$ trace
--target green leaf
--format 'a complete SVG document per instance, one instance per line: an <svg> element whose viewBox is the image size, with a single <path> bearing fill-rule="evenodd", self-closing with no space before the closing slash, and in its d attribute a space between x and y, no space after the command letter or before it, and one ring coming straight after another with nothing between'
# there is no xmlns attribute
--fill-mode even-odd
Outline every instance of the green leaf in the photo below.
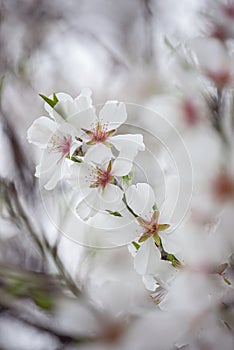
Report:
<svg viewBox="0 0 234 350"><path fill-rule="evenodd" d="M106 210L109 214L117 217L122 217L122 215L117 211Z"/></svg>
<svg viewBox="0 0 234 350"><path fill-rule="evenodd" d="M140 247L141 246L137 243L138 242L132 241L133 246L136 248L137 251Z"/></svg>
<svg viewBox="0 0 234 350"><path fill-rule="evenodd" d="M53 108L54 108L58 101L59 101L55 93L53 93L53 99L51 99L46 96L42 94L39 94L40 97Z"/></svg>
<svg viewBox="0 0 234 350"><path fill-rule="evenodd" d="M55 93L53 93L53 101L57 103L59 102L59 101Z"/></svg>

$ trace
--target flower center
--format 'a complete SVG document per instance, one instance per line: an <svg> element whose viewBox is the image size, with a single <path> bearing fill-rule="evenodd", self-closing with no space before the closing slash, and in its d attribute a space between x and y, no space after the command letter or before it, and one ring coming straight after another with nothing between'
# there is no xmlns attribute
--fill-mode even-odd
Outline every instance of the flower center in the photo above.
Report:
<svg viewBox="0 0 234 350"><path fill-rule="evenodd" d="M101 124L101 123L99 120L96 125L92 128L90 130L81 128L90 138L90 139L87 143L87 145L93 145L97 143L103 143L107 146L110 147L113 145L108 142L108 138L114 135L116 131L115 129L109 130L108 129L108 123Z"/></svg>
<svg viewBox="0 0 234 350"><path fill-rule="evenodd" d="M107 172L109 171L101 170L99 169L97 172L96 182L100 187L105 188L105 187L110 181L112 177L111 173Z"/></svg>
<svg viewBox="0 0 234 350"><path fill-rule="evenodd" d="M112 166L111 161L110 161L106 170L98 167L94 170L92 175L93 179L93 180L90 187L93 188L99 187L103 189L105 188L108 183L112 183L114 179L114 177L111 172L111 168Z"/></svg>
<svg viewBox="0 0 234 350"><path fill-rule="evenodd" d="M146 220L140 217L137 217L137 220L140 225L143 229L143 233L139 239L138 242L142 242L149 238L150 237L154 237L154 238L156 245L160 246L161 243L158 235L160 231L163 231L169 228L170 225L168 224L160 224L158 223L159 211L157 210L155 210L150 220Z"/></svg>
<svg viewBox="0 0 234 350"><path fill-rule="evenodd" d="M144 233L148 235L149 236L153 236L156 232L157 234L159 226L158 223L154 222L151 221L148 225L148 227L144 227Z"/></svg>
<svg viewBox="0 0 234 350"><path fill-rule="evenodd" d="M63 137L57 136L53 136L51 139L51 150L57 151L57 152L61 153L62 157L65 157L69 152L71 148L72 142L72 137L70 136L65 137L64 135Z"/></svg>
<svg viewBox="0 0 234 350"><path fill-rule="evenodd" d="M102 125L100 124L102 123L98 122L96 127L92 130L92 137L91 139L96 142L103 142L107 140L107 125Z"/></svg>

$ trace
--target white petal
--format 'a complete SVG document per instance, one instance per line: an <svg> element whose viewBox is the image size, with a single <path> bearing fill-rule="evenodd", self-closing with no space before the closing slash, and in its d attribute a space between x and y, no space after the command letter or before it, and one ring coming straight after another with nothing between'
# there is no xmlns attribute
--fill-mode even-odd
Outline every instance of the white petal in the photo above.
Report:
<svg viewBox="0 0 234 350"><path fill-rule="evenodd" d="M129 150L129 148L133 151L131 152L135 152L135 156L136 155L138 151L143 151L145 150L145 146L143 140L143 136L140 134L127 134L123 135L118 135L111 137L110 142L120 151L125 150Z"/></svg>
<svg viewBox="0 0 234 350"><path fill-rule="evenodd" d="M150 275L150 274L154 275L157 271L157 267L161 259L161 256L159 251L155 245L153 238L150 238L143 242L136 255L134 261L134 265L135 269L139 274L144 275Z"/></svg>
<svg viewBox="0 0 234 350"><path fill-rule="evenodd" d="M143 218L147 219L151 219L151 216L153 212L153 206L155 203L155 196L153 190L151 186L145 183L138 183L137 185L133 185L129 187L126 191L125 196L126 194L126 200L128 205L135 213Z"/></svg>
<svg viewBox="0 0 234 350"><path fill-rule="evenodd" d="M89 189L89 193L85 197L77 206L77 213L83 220L87 220L90 216L91 217L108 209L115 211L117 206L121 202L123 194L121 190L116 186L110 184L103 190L99 190L101 189L95 188Z"/></svg>
<svg viewBox="0 0 234 350"><path fill-rule="evenodd" d="M84 220L88 220L89 218L94 216L97 212L99 208L98 204L99 202L99 197L96 188L89 192L89 193L85 198L81 200L77 206L76 211L79 217Z"/></svg>
<svg viewBox="0 0 234 350"><path fill-rule="evenodd" d="M115 185L111 184L107 184L107 185L104 190L101 190L100 194L101 196L100 200L102 201L101 206L104 209L109 209L115 211L117 206L121 201L123 197L123 192L120 188Z"/></svg>
<svg viewBox="0 0 234 350"><path fill-rule="evenodd" d="M67 175L69 167L69 160L60 157L56 162L52 162L49 160L53 159L53 160L57 158L51 158L52 154L48 152L48 154L45 153L42 162L39 166L36 167L36 172L35 176L39 177L40 179L40 184L46 188L47 190L51 190L54 189L58 182ZM58 156L57 154L54 155Z"/></svg>
<svg viewBox="0 0 234 350"><path fill-rule="evenodd" d="M122 102L118 103L117 101L107 101L104 106L101 110L99 114L100 121L103 123L107 123L108 124L108 128L109 130L118 128L118 127L126 121L127 117L126 107L124 103Z"/></svg>
<svg viewBox="0 0 234 350"><path fill-rule="evenodd" d="M68 118L69 123L74 126L77 130L81 132L81 136L80 136L82 139L82 135L83 133L86 138L86 134L80 129L85 129L89 130L93 128L97 122L98 120L95 111L96 110L92 107L89 108L85 110L81 111L80 111L74 114Z"/></svg>
<svg viewBox="0 0 234 350"><path fill-rule="evenodd" d="M86 162L90 162L99 163L99 164L111 159L113 156L113 155L110 148L106 146L102 143L97 143L96 145L90 146L89 147L85 155L84 159Z"/></svg>
<svg viewBox="0 0 234 350"><path fill-rule="evenodd" d="M143 275L142 279L144 284L147 290L148 289L150 291L155 291L155 289L159 286L155 279L152 275Z"/></svg>
<svg viewBox="0 0 234 350"><path fill-rule="evenodd" d="M91 107L92 105L92 97L91 99L92 91L88 88L84 88L83 90L82 88L81 94L74 100L78 102L80 110L81 111L85 110Z"/></svg>
<svg viewBox="0 0 234 350"><path fill-rule="evenodd" d="M56 131L57 127L57 123L47 117L41 117L37 119L36 119L28 130L27 133L27 138L29 142L34 144L43 149L46 148L48 142L53 133Z"/></svg>
<svg viewBox="0 0 234 350"><path fill-rule="evenodd" d="M79 110L75 101L65 100L67 101L60 101L55 105L54 110L54 117L56 121L60 123L67 119L76 113L80 111Z"/></svg>
<svg viewBox="0 0 234 350"><path fill-rule="evenodd" d="M57 166L59 167L55 167L54 171L53 172L52 174L51 172L51 176L45 185L44 184L45 189L50 190L54 189L59 181L61 180L62 176L62 172L61 167Z"/></svg>
<svg viewBox="0 0 234 350"><path fill-rule="evenodd" d="M60 132L60 135L65 136L70 135L74 137L75 136L77 136L77 134L76 130L70 123L66 122L63 121L59 126L58 131L59 134Z"/></svg>
<svg viewBox="0 0 234 350"><path fill-rule="evenodd" d="M42 174L46 173L55 167L56 167L56 164L59 164L61 160L61 154L57 152L51 151L50 152L47 148L43 153L40 165L38 168L38 172L36 172Z"/></svg>
<svg viewBox="0 0 234 350"><path fill-rule="evenodd" d="M128 174L132 169L133 165L132 160L125 156L121 154L119 154L119 155L114 161L112 167L112 171L113 175L118 176L124 176Z"/></svg>
<svg viewBox="0 0 234 350"><path fill-rule="evenodd" d="M158 264L157 268L154 274L155 277L159 283L160 284L162 285L163 284L165 285L169 283L172 279L176 277L177 271L172 265L169 261L161 260L160 260Z"/></svg>
<svg viewBox="0 0 234 350"><path fill-rule="evenodd" d="M91 185L92 181L92 172L96 169L90 165L86 163L73 163L70 168L70 172L68 178L67 176L67 181L73 188L78 189L83 192Z"/></svg>

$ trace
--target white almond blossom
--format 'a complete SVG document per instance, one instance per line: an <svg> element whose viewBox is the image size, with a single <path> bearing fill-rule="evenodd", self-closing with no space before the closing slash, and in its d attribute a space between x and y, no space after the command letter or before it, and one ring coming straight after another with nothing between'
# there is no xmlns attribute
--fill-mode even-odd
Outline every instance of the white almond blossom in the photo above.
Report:
<svg viewBox="0 0 234 350"><path fill-rule="evenodd" d="M29 142L34 144L43 150L40 164L36 168L35 176L39 177L42 183L47 190L52 190L63 177L67 174L69 162L67 158L71 157L76 149L82 145L78 138L79 134L77 130L70 124L66 120L72 115L86 109L91 108L90 92L86 90L82 90L81 94L77 98L73 100L71 96L61 93L54 95L56 104L54 108L50 107L48 103L45 104L45 109L49 112L50 117L43 116L36 119L28 130L27 134L27 138Z"/></svg>
<svg viewBox="0 0 234 350"><path fill-rule="evenodd" d="M77 147L81 145L80 141L76 140L73 128L68 123L64 123L59 126L56 122L46 117L39 117L28 130L28 141L35 144L43 150L40 164L36 168L35 176L40 178L41 181L47 190L52 190L65 175L68 170L68 158L70 158Z"/></svg>
<svg viewBox="0 0 234 350"><path fill-rule="evenodd" d="M137 185L133 185L128 188L125 194L127 203L136 216L136 230L138 233L138 242L142 243L135 254L134 261L134 266L137 272L142 275L150 275L155 277L159 280L165 282L173 277L176 271L169 261L163 261L161 258L161 246L159 233L169 228L169 224L158 224L159 211L155 207L155 196L153 190L150 185L143 183L138 183ZM146 278L145 280L147 284Z"/></svg>
<svg viewBox="0 0 234 350"><path fill-rule="evenodd" d="M106 161L98 165L92 165L85 162L81 164L75 163L71 165L70 174L67 179L67 180L74 188L79 190L83 196L83 198L78 204L76 209L78 214L82 219L86 220L90 217L94 216L98 211L109 210L115 211L121 202L123 197L123 191L117 184L116 177L121 177L127 175L130 171L132 167L132 163L121 155L120 155L113 161Z"/></svg>
<svg viewBox="0 0 234 350"><path fill-rule="evenodd" d="M71 158L74 152L86 144L87 151L81 151L82 156L86 162L96 163L100 163L107 159L111 159L113 156L111 149L112 145L116 148L121 158L123 157L130 162L134 159L138 151L143 151L145 147L143 141L143 136L139 134L114 135L120 125L126 121L127 115L125 104L114 101L108 101L101 110L97 118L94 107L92 106L91 93L90 89L83 89L80 95L74 99L69 95L64 93L59 93L48 98L42 95L46 101L45 108L51 118L43 117L36 119L28 131L28 141L35 144L44 151L41 162L37 168L35 176L40 177L47 190L54 188L57 184L67 173L69 163L66 158Z"/></svg>
<svg viewBox="0 0 234 350"><path fill-rule="evenodd" d="M88 147L88 149L84 157L85 161L94 161L99 163L106 159L113 157L111 149L113 145L119 152L129 151L126 153L131 161L136 156L138 151L144 151L145 147L143 141L143 136L140 134L133 134L115 135L119 127L126 121L127 117L126 107L123 102L118 103L117 101L107 101L104 106L100 111L98 117L96 114L94 109L90 109L87 113L81 113L72 117L69 121L75 128L80 130L81 134L81 139L85 142Z"/></svg>

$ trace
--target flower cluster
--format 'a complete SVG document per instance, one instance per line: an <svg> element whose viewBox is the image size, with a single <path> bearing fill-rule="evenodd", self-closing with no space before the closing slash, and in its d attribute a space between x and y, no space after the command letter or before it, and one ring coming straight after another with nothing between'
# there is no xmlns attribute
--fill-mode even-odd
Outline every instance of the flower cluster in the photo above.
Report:
<svg viewBox="0 0 234 350"><path fill-rule="evenodd" d="M84 89L78 97L74 99L69 95L62 93L55 94L49 98L42 95L45 101L45 107L50 117L39 117L28 130L28 141L43 149L41 161L37 167L35 176L39 177L44 186L48 190L53 190L60 180L64 179L74 187L83 193L84 197L77 207L77 214L85 220L94 215L100 210L113 210L123 198L123 191L119 185L117 178L128 175L132 168L134 159L138 152L144 150L143 136L138 134L118 134L118 128L126 121L127 117L125 104L114 101L108 101L97 115L91 99L91 93L90 89Z"/></svg>
<svg viewBox="0 0 234 350"><path fill-rule="evenodd" d="M131 228L132 232L129 249L134 257L134 266L136 270L142 277L147 288L153 291L163 288L167 290L180 271L196 271L200 273L217 274L228 283L230 282L222 275L228 265L226 263L231 251L227 248L221 257L217 254L217 245L220 241L215 233L208 235L206 239L201 239L195 231L194 236L194 244L191 248L191 232L188 236L185 227L190 224L186 220L175 232L168 230L173 226L161 215L156 203L154 191L150 185L146 183L132 184L134 165L134 160L139 151L144 151L145 147L142 134L118 134L118 128L127 120L126 104L115 101L107 101L98 114L92 102L90 89L84 89L79 96L74 99L65 93L58 93L48 97L41 95L45 102L45 108L49 115L48 117L43 116L34 121L28 132L28 141L39 147L43 150L40 164L36 168L36 175L47 190L52 190L62 180L79 194L75 209L77 216L85 221L104 212L116 217L121 217L126 209L132 222ZM207 249L212 246L215 253L208 254ZM163 297L168 294L164 290Z"/></svg>

